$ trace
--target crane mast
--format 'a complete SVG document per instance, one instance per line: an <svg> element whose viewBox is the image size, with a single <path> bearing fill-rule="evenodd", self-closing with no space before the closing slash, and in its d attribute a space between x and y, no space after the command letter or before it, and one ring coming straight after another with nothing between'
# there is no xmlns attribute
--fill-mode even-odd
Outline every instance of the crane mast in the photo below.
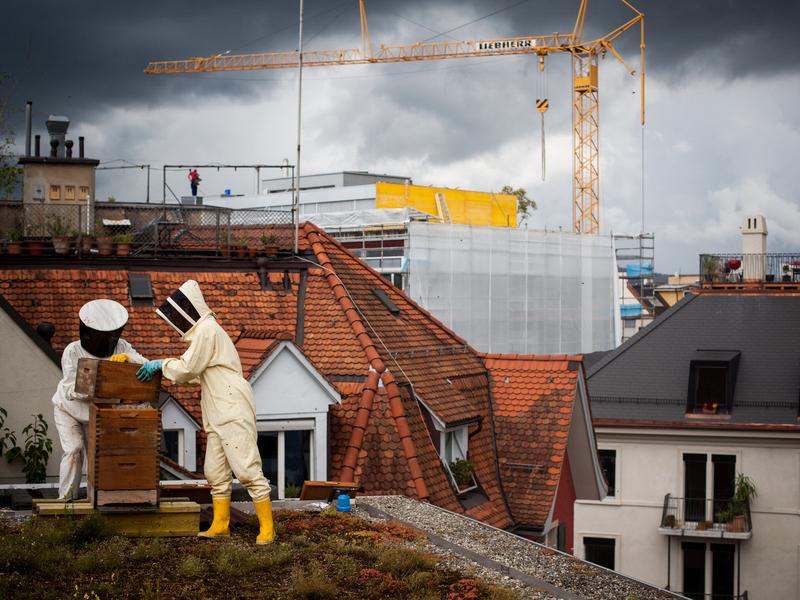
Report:
<svg viewBox="0 0 800 600"><path fill-rule="evenodd" d="M582 0L572 32L467 41L444 41L409 44L382 45L373 49L363 0L359 0L361 48L302 51L302 55L297 51L241 54L223 54L185 59L150 61L144 71L148 74L163 74L276 69L296 69L302 60L303 67L320 67L342 65L373 64L530 54L538 55L542 69L547 54L569 53L572 59L573 219L573 231L577 233L596 234L600 231L600 166L598 60L609 52L634 76L637 72L629 68L613 45L614 40L638 24L641 31L640 53L641 121L644 126L644 15L625 0L619 0L633 12L634 16L600 38L582 41L588 0ZM547 98L536 100L536 108L543 114L549 105Z"/></svg>

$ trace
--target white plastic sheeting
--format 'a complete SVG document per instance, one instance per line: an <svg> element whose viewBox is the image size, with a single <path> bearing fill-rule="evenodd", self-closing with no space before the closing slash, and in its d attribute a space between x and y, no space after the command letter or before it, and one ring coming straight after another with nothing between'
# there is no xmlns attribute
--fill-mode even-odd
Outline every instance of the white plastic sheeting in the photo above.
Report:
<svg viewBox="0 0 800 600"><path fill-rule="evenodd" d="M369 227L380 227L384 228L396 226L404 226L412 220L426 220L431 217L427 213L411 208L389 208L312 214L307 216L307 220L327 230L333 231L346 229L351 230L357 230Z"/></svg>
<svg viewBox="0 0 800 600"><path fill-rule="evenodd" d="M592 236L561 232L410 222L409 227L409 295L478 350L483 352L533 354L564 354L586 353L614 348L616 339L615 284L616 270L612 240L609 236Z"/></svg>

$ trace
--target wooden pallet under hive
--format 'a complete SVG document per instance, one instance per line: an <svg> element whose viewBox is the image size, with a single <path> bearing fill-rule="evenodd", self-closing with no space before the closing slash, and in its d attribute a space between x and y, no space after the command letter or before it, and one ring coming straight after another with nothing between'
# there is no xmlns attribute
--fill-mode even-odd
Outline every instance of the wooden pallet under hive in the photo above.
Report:
<svg viewBox="0 0 800 600"><path fill-rule="evenodd" d="M199 530L201 506L186 499L163 499L158 508L152 512L118 511L101 513L116 533L131 537L189 537L196 536ZM34 500L33 514L37 518L81 518L101 512L88 501L66 502L59 500Z"/></svg>

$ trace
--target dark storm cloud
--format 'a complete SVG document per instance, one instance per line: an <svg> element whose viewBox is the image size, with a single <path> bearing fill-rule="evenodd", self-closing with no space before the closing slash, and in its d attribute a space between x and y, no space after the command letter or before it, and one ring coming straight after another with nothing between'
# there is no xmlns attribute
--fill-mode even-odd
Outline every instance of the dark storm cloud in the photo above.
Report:
<svg viewBox="0 0 800 600"><path fill-rule="evenodd" d="M264 90L265 82L288 74L280 73L154 77L141 73L148 59L209 55L223 51L244 52L293 49L296 45L296 2L245 0L235 2L142 0L135 2L37 0L15 0L5 3L0 48L4 60L0 70L12 78L14 100L19 103L28 97L38 100L43 111L65 106L76 119L88 116L92 111L115 105L155 103L165 96L200 94L242 95ZM751 0L639 0L633 3L647 15L648 71L676 75L701 69L725 77L798 68L792 43L800 12L800 2L788 1L755 2ZM451 2L397 2L390 0L371 0L367 5L374 40L419 41L514 3L479 0ZM509 36L571 29L578 1L531 0L449 34L453 39L480 37L489 30ZM306 0L307 39L311 48L333 38L354 46L359 40L356 0ZM601 34L631 14L615 0L594 0L590 5L587 35ZM635 59L637 36L628 34L618 45ZM398 28L413 38L396 40ZM436 14L447 14L448 22L437 22ZM463 14L464 21L450 21L453 15Z"/></svg>

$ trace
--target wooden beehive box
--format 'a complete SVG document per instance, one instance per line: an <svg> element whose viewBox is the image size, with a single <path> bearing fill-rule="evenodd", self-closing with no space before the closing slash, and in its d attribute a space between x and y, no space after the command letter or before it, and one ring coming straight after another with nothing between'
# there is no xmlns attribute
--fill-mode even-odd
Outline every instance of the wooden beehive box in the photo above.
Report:
<svg viewBox="0 0 800 600"><path fill-rule="evenodd" d="M88 447L88 492L90 501L96 506L142 504L157 506L159 481L159 452L161 432L160 410L152 407L138 408L120 406L104 407L92 404L90 415Z"/></svg>
<svg viewBox="0 0 800 600"><path fill-rule="evenodd" d="M120 363L97 359L83 358L79 360L75 386L75 392L99 401L120 401L128 403L135 403L148 402L154 404L158 402L160 387L160 377L154 377L150 382L140 382L135 376L141 365L133 363Z"/></svg>

